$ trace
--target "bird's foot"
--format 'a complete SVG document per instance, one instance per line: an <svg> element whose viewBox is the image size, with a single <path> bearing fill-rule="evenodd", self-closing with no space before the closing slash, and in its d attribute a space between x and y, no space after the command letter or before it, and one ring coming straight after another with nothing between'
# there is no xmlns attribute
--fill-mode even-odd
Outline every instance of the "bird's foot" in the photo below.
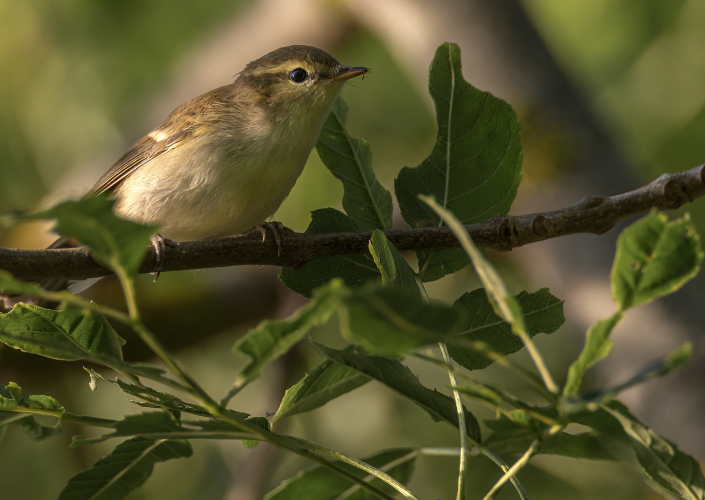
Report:
<svg viewBox="0 0 705 500"><path fill-rule="evenodd" d="M154 273L154 282L156 282L159 277L161 272L164 259L164 252L165 246L170 246L176 248L179 246L179 242L169 239L157 234L152 239L152 244L155 250L156 260L153 275Z"/></svg>
<svg viewBox="0 0 705 500"><path fill-rule="evenodd" d="M270 222L265 222L255 227L262 236L262 243L266 242L267 234L268 229L272 234L278 250L277 254L278 258L282 253L283 245L282 235L285 229L282 223L277 221Z"/></svg>

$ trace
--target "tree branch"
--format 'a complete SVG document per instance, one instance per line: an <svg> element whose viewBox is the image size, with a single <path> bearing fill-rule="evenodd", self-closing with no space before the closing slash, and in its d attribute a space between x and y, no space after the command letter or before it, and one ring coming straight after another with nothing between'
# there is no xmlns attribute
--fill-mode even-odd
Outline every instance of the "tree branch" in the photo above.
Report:
<svg viewBox="0 0 705 500"><path fill-rule="evenodd" d="M687 171L662 175L650 183L633 191L609 197L586 197L569 207L548 212L518 216L498 215L483 222L466 226L477 246L506 251L527 244L576 233L602 234L612 228L620 219L653 209L673 210L705 194L705 164ZM170 271L254 264L296 267L314 258L361 253L367 252L371 231L315 234L287 232L283 235L283 253L278 257L276 243L270 237L263 245L259 231L252 231L244 234L217 239L182 243L177 248L166 246L162 271ZM11 272L16 278L35 281L45 278L83 279L113 274L91 259L85 247L69 249L22 250L0 248L0 268ZM460 246L449 228L433 228L392 229L384 231L392 243L401 251L407 250L451 248ZM156 260L154 249L150 248L140 269L141 273L153 272Z"/></svg>

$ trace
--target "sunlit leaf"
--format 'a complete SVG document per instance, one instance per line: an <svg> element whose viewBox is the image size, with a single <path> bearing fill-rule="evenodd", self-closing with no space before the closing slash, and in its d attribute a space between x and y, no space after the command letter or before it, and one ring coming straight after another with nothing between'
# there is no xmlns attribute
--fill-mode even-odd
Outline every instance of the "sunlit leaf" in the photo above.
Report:
<svg viewBox="0 0 705 500"><path fill-rule="evenodd" d="M514 111L507 103L472 86L463 79L461 65L460 50L456 44L446 43L438 48L430 68L429 91L436 107L438 130L435 145L430 155L417 168L403 168L395 182L395 190L404 219L413 227L429 224L437 226L443 225L439 216L418 198L419 194L433 196L442 207L454 213L463 224L483 221L499 213L507 213L516 194L521 175L522 156L519 123ZM461 249L417 251L420 273L425 282L438 279L467 265L469 261Z"/></svg>
<svg viewBox="0 0 705 500"><path fill-rule="evenodd" d="M23 217L27 219L57 219L53 229L62 236L75 238L91 249L91 255L110 269L123 268L128 275L134 275L141 264L151 238L157 230L157 226L145 226L116 216L113 211L114 200L100 196L76 201L64 202L46 211Z"/></svg>
<svg viewBox="0 0 705 500"><path fill-rule="evenodd" d="M576 395L580 387L584 374L588 368L608 355L611 349L613 344L609 339L610 333L623 317L621 313L616 313L608 319L596 322L588 331L586 338L585 345L578 359L572 363L569 369L568 378L564 390L564 394L569 395Z"/></svg>
<svg viewBox="0 0 705 500"><path fill-rule="evenodd" d="M703 259L700 238L688 217L670 222L665 214L654 212L623 229L618 239L617 250L611 276L613 296L621 311L648 302L677 290L698 273Z"/></svg>
<svg viewBox="0 0 705 500"><path fill-rule="evenodd" d="M407 292L413 295L420 301L424 295L421 291L417 275L394 246L387 238L383 232L375 230L370 240L369 248L378 269L382 275L384 284Z"/></svg>
<svg viewBox="0 0 705 500"><path fill-rule="evenodd" d="M63 360L77 360L91 356L100 359L122 361L122 346L125 342L113 329L94 303L88 303L81 309L72 307L60 311L45 309L37 306L18 303L10 312L0 315L0 341L13 348L51 358Z"/></svg>

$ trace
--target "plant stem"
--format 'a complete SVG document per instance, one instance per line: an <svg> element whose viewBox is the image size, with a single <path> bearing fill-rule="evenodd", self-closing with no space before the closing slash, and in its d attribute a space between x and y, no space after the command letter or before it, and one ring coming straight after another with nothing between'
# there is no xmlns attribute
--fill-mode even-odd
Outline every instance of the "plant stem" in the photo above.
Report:
<svg viewBox="0 0 705 500"><path fill-rule="evenodd" d="M456 500L465 500L466 496L465 488L466 490L465 481L467 468L468 452L468 439L464 408L460 393L457 389L457 380L454 371L451 357L445 344L439 343L440 349L445 362L448 375L450 381L458 417L458 422L460 433L460 454L458 478L458 486Z"/></svg>
<svg viewBox="0 0 705 500"><path fill-rule="evenodd" d="M501 468L505 473L503 477L507 476L511 469L506 465L502 459L489 449L483 446L480 446L480 452L491 460ZM509 478L516 490L522 500L529 500L528 495L521 484L518 480L515 475L512 474Z"/></svg>
<svg viewBox="0 0 705 500"><path fill-rule="evenodd" d="M539 446L539 440L534 440L529 448L511 468L507 470L503 476L496 483L484 498L484 500L492 500L498 492L500 488L528 463L529 459L535 454Z"/></svg>

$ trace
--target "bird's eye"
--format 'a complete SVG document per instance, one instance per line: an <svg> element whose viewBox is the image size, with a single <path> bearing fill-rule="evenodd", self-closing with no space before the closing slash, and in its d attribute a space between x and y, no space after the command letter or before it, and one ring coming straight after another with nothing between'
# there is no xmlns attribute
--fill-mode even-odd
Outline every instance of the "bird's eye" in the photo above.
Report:
<svg viewBox="0 0 705 500"><path fill-rule="evenodd" d="M305 81L308 77L308 73L302 68L296 68L289 73L289 78L292 82L297 83L301 83Z"/></svg>

